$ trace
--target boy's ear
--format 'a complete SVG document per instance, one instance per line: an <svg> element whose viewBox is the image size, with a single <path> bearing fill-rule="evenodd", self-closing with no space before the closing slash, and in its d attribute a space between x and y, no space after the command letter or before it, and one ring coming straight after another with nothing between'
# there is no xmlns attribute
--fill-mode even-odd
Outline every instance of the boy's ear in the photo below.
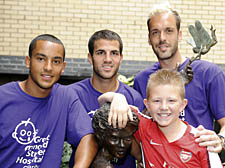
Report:
<svg viewBox="0 0 225 168"><path fill-rule="evenodd" d="M143 101L147 109L148 109L148 103L147 99L144 99Z"/></svg>
<svg viewBox="0 0 225 168"><path fill-rule="evenodd" d="M188 101L189 100L185 99L183 101L183 107L182 111L183 111L188 103Z"/></svg>

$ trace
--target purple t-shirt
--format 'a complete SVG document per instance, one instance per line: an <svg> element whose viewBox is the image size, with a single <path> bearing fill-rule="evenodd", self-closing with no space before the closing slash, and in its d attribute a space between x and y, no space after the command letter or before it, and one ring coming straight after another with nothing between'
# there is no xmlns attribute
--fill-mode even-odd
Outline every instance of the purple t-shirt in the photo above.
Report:
<svg viewBox="0 0 225 168"><path fill-rule="evenodd" d="M90 117L92 118L96 110L100 107L97 100L100 95L102 95L103 94L94 89L92 85L91 86L90 78L88 78L70 85L68 86L71 88L77 93L81 102L85 108ZM128 102L128 104L137 106L141 111L144 107L143 100L140 94L132 88L121 82L119 82L119 86L116 92L119 93L123 94L126 98ZM128 156L122 165L114 164L114 167L117 168L136 168L136 166L135 159L130 155L128 155ZM74 157L74 151L76 150L73 150L73 155L72 153L71 159L70 166L73 165Z"/></svg>
<svg viewBox="0 0 225 168"><path fill-rule="evenodd" d="M13 82L0 86L0 160L0 167L5 168L13 167L14 168L23 168L27 167L40 168L60 167L64 141L65 137L70 144L78 145L82 137L93 132L91 121L84 109L77 96L64 86L57 84L54 85L50 94L50 95L45 98L35 98L23 92L17 82Z"/></svg>
<svg viewBox="0 0 225 168"><path fill-rule="evenodd" d="M191 65L194 75L193 80L185 88L186 92L186 96L185 96L188 100L188 104L185 109L181 114L180 117L191 125L195 127L201 124L208 129L213 130L213 123L214 119L218 120L225 117L225 102L224 104L225 96L225 76L222 70L215 64L206 61L200 60L195 60ZM141 94L143 98L146 98L146 88L149 75L157 71L161 67L157 61L153 66L142 71L137 74L134 81L134 88ZM181 65L180 69L183 69L185 65L189 62L189 58Z"/></svg>

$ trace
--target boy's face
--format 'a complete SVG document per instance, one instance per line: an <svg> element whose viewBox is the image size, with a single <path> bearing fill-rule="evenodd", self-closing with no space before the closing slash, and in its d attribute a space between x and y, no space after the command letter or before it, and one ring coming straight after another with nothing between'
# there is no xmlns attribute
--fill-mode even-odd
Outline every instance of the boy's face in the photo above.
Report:
<svg viewBox="0 0 225 168"><path fill-rule="evenodd" d="M33 86L31 87L37 87L43 89L48 90L52 88L53 84L57 82L60 76L64 71L65 65L66 64L63 60L64 51L62 45L48 41L38 40L36 44L34 49L33 49L31 58L27 56L26 59L26 65L28 69L29 67L30 73L30 82Z"/></svg>
<svg viewBox="0 0 225 168"><path fill-rule="evenodd" d="M122 61L123 55L120 54L119 46L119 42L115 40L109 40L101 39L94 42L94 49L93 56L91 56L89 52L88 57L89 62L93 65L93 77L98 77L102 79L110 79L115 78L119 69L119 67Z"/></svg>
<svg viewBox="0 0 225 168"><path fill-rule="evenodd" d="M177 124L179 121L179 113L184 110L185 107L187 103L187 99L182 99L179 92L179 88L177 86L166 84L168 85L158 85L150 89L150 95L148 100L145 99L144 102L147 108L154 120L158 123L159 127L170 127Z"/></svg>

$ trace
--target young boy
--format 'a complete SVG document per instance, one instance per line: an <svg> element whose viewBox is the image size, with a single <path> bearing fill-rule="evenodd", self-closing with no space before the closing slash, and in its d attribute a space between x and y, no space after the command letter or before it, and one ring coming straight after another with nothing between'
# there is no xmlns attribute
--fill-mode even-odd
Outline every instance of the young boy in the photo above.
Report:
<svg viewBox="0 0 225 168"><path fill-rule="evenodd" d="M179 119L179 113L182 112L187 104L187 99L185 99L185 93L184 82L179 72L173 70L161 69L150 76L147 86L147 97L144 101L145 105L151 116L151 117L145 115L141 113L137 113L140 121L138 131L134 135L136 140L140 145L142 149L142 158L144 167L148 168L152 167L157 168L161 167L170 168L187 167L218 168L222 168L222 165L217 153L207 152L206 147L200 147L199 144L195 142L195 138L194 136L197 130L186 122ZM110 101L112 96L108 93L99 97L99 103L103 104L105 100ZM132 145L132 151L135 151L134 146L136 145ZM137 159L141 156L135 155ZM124 102L121 98L121 104ZM137 144L136 148L139 147Z"/></svg>
<svg viewBox="0 0 225 168"><path fill-rule="evenodd" d="M143 160L146 167L200 167L205 168L214 166L218 168L222 166L217 154L212 154L217 158L213 159L213 163L210 162L212 153L208 154L206 147L200 147L195 141L194 135L196 131L194 127L191 126L186 122L179 119L179 113L183 111L188 102L185 98L185 91L184 82L178 71L162 69L149 76L147 87L147 97L144 101L144 103L151 116L151 118L138 113L140 121L138 130L134 135L136 139L143 148Z"/></svg>

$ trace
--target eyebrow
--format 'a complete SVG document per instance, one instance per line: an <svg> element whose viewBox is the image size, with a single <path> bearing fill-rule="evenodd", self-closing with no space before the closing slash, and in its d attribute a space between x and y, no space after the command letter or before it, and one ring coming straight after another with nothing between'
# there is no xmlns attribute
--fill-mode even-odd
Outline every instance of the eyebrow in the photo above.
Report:
<svg viewBox="0 0 225 168"><path fill-rule="evenodd" d="M99 49L94 52L102 51L106 51L103 49Z"/></svg>
<svg viewBox="0 0 225 168"><path fill-rule="evenodd" d="M41 53L38 53L34 56L39 56L48 57L46 55ZM59 56L55 56L52 58L56 59L60 59L63 60L63 58Z"/></svg>
<svg viewBox="0 0 225 168"><path fill-rule="evenodd" d="M46 57L46 55L41 53L36 53L35 56L42 56Z"/></svg>
<svg viewBox="0 0 225 168"><path fill-rule="evenodd" d="M115 49L116 50L111 50L111 52L119 52L119 50ZM94 52L101 51L106 51L103 49L99 49Z"/></svg>
<svg viewBox="0 0 225 168"><path fill-rule="evenodd" d="M112 50L112 52L121 52L118 50Z"/></svg>

